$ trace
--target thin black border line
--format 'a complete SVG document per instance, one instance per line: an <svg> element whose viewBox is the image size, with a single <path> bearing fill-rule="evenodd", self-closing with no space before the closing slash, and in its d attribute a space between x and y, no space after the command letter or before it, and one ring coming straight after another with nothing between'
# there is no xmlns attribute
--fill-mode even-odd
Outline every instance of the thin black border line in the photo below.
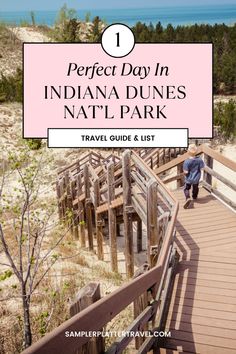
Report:
<svg viewBox="0 0 236 354"><path fill-rule="evenodd" d="M211 119L212 131L211 136L190 137L190 139L203 139L210 140L214 138L214 97L213 93L214 87L214 80L213 76L214 70L214 43L209 41L210 42L178 42L174 43L166 42L141 42L135 43L135 46L140 44L143 45L143 44L150 45L162 44L167 45L180 45L184 44L201 45L207 45L211 44L212 50L212 110ZM25 139L47 139L47 137L28 137L30 136L25 137L24 132L24 115L25 111L24 98L25 97L24 92L24 46L29 44L32 45L32 44L37 45L49 45L53 44L62 45L66 44L69 45L81 45L79 44L88 45L94 45L98 44L101 46L101 42L85 42L87 43L81 42L74 42L70 43L66 42L25 42L22 44L23 48L22 52L23 56L22 64L23 70L23 101L22 124L22 138ZM123 128L119 128L117 129L121 129ZM174 128L172 129L176 129L178 128ZM116 58L119 59L121 58ZM76 129L78 128L73 128ZM138 128L133 128L136 129Z"/></svg>
<svg viewBox="0 0 236 354"><path fill-rule="evenodd" d="M127 130L125 131L130 130L186 130L187 132L187 143L188 145L189 135L189 128L47 128L47 148L52 149L71 148L69 149L76 148L84 148L81 146L82 147L49 147L49 130L82 130L86 129L87 130L95 130L93 129L102 130ZM173 148L187 148L187 146L177 146L175 147L170 147ZM94 149L96 148L100 148L97 146L93 147L88 146L90 147L83 147L86 148ZM121 146L123 147L121 148L127 148L131 149L132 147ZM160 146L157 148L169 148L167 147L160 147ZM145 145L139 148L142 148L146 148ZM138 148L140 147L137 146L133 146L136 148ZM156 148L153 146L149 147L152 148ZM102 148L106 148L105 145L104 147L100 147ZM111 148L113 147L108 147Z"/></svg>

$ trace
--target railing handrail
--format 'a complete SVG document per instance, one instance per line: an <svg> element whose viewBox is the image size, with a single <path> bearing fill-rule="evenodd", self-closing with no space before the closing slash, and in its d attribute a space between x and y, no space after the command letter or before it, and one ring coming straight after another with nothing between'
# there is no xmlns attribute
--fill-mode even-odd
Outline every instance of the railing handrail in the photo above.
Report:
<svg viewBox="0 0 236 354"><path fill-rule="evenodd" d="M171 192L167 188L157 175L150 169L134 151L131 152L144 168L145 167L152 181L156 181L157 183L168 195L172 199L173 203L172 217L170 219L163 242L160 255L155 266L150 270L137 278L133 279L116 290L98 301L62 324L23 352L25 354L51 354L58 353L58 348L65 345L65 331L85 331L97 331L102 328L118 314L142 294L161 281L162 274L169 250L173 242L173 238L175 227L175 223L177 216L179 203ZM67 353L74 353L76 349L89 341L90 338L84 336L76 338L70 337L70 339L66 344L66 349ZM97 319L91 322L91 318Z"/></svg>
<svg viewBox="0 0 236 354"><path fill-rule="evenodd" d="M176 205L174 209L174 214L170 222L168 230L168 234L165 238L163 243L161 255L156 266L144 274L128 282L110 294L99 300L65 322L34 344L23 352L23 354L56 354L60 345L65 345L65 332L68 331L86 332L93 331L98 331L102 328L118 314L137 298L142 294L161 280L162 272L162 268L164 267L165 261L171 242L178 210L178 205ZM73 353L80 346L88 342L90 338L81 336L82 337L70 337L70 340L66 343L67 353ZM91 317L97 320L95 321L91 321Z"/></svg>
<svg viewBox="0 0 236 354"><path fill-rule="evenodd" d="M202 184L204 188L205 188L216 196L221 200L234 209L236 209L236 204L233 198L229 197L223 193L217 188L213 186L212 182L212 178L215 178L234 191L236 191L236 183L226 177L218 171L214 169L214 161L216 161L232 171L236 173L236 162L222 155L205 144L198 147L197 155L204 154L205 166L203 170L204 172ZM167 171L177 166L181 166L180 167L179 171L177 171L177 175L167 178L163 182L166 184L178 180L182 181L184 174L182 171L182 165L185 160L189 158L189 154L185 153L177 158L162 166L161 166L154 171L157 175Z"/></svg>
<svg viewBox="0 0 236 354"><path fill-rule="evenodd" d="M184 153L184 154L177 157L171 161L159 167L154 170L154 173L158 175L171 169L177 166L181 163L185 161L189 156L188 152ZM197 154L203 153L202 152L199 148Z"/></svg>
<svg viewBox="0 0 236 354"><path fill-rule="evenodd" d="M161 279L161 267L158 265L139 277L134 279L127 284L125 284L110 294L91 305L56 328L30 347L24 350L22 354L45 354L49 353L54 354L58 353L58 348L65 345L65 331L74 331L81 332L98 331L119 313L149 288L153 286L157 281ZM66 349L67 353L74 353L77 348L89 341L90 338L84 336L75 338L71 337L66 344ZM94 320L90 321L92 317Z"/></svg>
<svg viewBox="0 0 236 354"><path fill-rule="evenodd" d="M157 181L158 185L162 187L162 188L169 197L173 200L173 204L178 204L178 201L174 195L166 186L163 182L153 170L145 163L143 161L140 157L136 152L132 151L132 154L135 155L136 159L138 159L141 165L142 164L148 172L151 177L155 180Z"/></svg>
<svg viewBox="0 0 236 354"><path fill-rule="evenodd" d="M197 155L204 153L222 164L235 172L236 172L236 162L222 155L205 144L203 144L198 147ZM186 160L189 156L188 151L184 154L179 156L173 160L167 163L166 164L155 169L154 172L158 175L174 167L175 167Z"/></svg>
<svg viewBox="0 0 236 354"><path fill-rule="evenodd" d="M224 165L226 167L236 172L236 162L224 156L216 151L212 149L208 146L206 144L202 144L201 146L202 148L202 152Z"/></svg>
<svg viewBox="0 0 236 354"><path fill-rule="evenodd" d="M171 192L157 175L174 167L182 163L189 155L186 153L153 171L142 159L136 152L132 151L131 156L135 156L134 160L139 162L139 165L143 166L151 180L156 181L158 185L173 202L173 207L172 214L166 232L159 257L155 266L150 270L137 278L133 279L110 294L106 296L65 322L48 334L43 338L24 351L24 354L52 354L57 353L60 346L64 346L66 342L67 353L72 353L81 346L87 342L91 338L83 337L70 337L67 343L65 336L65 331L97 331L102 328L119 313L123 310L138 297L156 284L160 282L166 258L173 240L173 236L175 228L175 223L177 216L179 204L177 200ZM203 144L198 149L197 155L203 153L227 167L236 172L236 162L233 161L221 155L217 152L209 148L207 145ZM97 320L91 322L91 317Z"/></svg>
<svg viewBox="0 0 236 354"><path fill-rule="evenodd" d="M79 165L83 160L83 164L87 162L84 162L85 159L89 159L87 160L89 161L90 156L100 158L102 160L103 160L102 156L92 151L88 153L89 154L84 155L73 163L62 169L58 171L58 175L60 175L65 172L68 171L69 171L74 167L79 166Z"/></svg>

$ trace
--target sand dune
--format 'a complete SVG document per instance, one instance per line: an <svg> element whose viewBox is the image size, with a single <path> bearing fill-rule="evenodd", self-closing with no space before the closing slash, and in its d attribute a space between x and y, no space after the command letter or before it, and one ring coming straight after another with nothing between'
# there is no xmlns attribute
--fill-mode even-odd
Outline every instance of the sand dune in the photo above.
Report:
<svg viewBox="0 0 236 354"><path fill-rule="evenodd" d="M13 27L9 29L15 34L17 38L23 42L49 42L50 40L50 38L43 34L39 32L36 28L28 27Z"/></svg>

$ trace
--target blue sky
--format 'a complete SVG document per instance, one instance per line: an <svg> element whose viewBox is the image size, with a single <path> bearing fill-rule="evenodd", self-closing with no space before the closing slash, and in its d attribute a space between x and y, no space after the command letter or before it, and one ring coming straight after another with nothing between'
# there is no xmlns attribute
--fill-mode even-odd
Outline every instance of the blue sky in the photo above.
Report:
<svg viewBox="0 0 236 354"><path fill-rule="evenodd" d="M148 7L169 6L187 5L189 6L193 5L224 4L224 2L228 4L236 4L236 0L121 0L117 1L107 0L67 0L69 1L61 0L39 0L41 1L33 0L0 0L0 11L40 10L58 10L65 2L70 7L77 9L81 9L116 8Z"/></svg>

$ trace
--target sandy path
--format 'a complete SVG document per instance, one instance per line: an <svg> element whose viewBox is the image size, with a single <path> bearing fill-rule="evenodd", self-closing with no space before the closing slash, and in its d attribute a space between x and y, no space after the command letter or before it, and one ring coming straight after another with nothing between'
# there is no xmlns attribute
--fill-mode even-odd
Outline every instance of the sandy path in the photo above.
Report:
<svg viewBox="0 0 236 354"><path fill-rule="evenodd" d="M36 29L28 27L14 27L10 29L12 30L12 31L17 37L17 38L23 42L50 42L50 38L36 30Z"/></svg>
<svg viewBox="0 0 236 354"><path fill-rule="evenodd" d="M221 95L218 95L214 96L214 103L218 103L221 102L226 103L230 100L232 99L232 100L236 101L236 96L234 95L225 96Z"/></svg>

